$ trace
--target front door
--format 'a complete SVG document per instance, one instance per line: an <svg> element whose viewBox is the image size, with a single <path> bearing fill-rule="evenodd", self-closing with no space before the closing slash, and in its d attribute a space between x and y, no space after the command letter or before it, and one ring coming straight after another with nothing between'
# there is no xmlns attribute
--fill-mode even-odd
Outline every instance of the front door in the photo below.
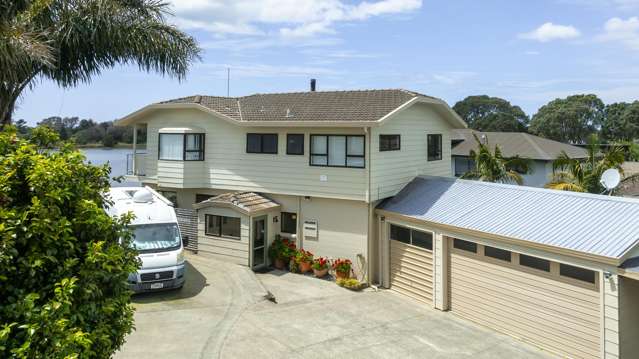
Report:
<svg viewBox="0 0 639 359"><path fill-rule="evenodd" d="M254 269L258 269L266 265L266 254L267 222L267 218L265 215L264 217L260 217L253 220L252 247L252 256L253 260L252 267Z"/></svg>

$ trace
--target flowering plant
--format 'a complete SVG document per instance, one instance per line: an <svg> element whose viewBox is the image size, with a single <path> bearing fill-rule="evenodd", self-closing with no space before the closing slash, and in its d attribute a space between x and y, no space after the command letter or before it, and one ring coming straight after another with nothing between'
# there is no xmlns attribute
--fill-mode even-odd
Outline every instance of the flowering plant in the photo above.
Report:
<svg viewBox="0 0 639 359"><path fill-rule="evenodd" d="M329 260L323 257L320 257L313 260L312 268L316 270L323 270L328 268Z"/></svg>
<svg viewBox="0 0 639 359"><path fill-rule="evenodd" d="M296 253L295 257L295 261L298 263L309 263L313 261L313 255L310 251L306 251L302 249L301 249Z"/></svg>
<svg viewBox="0 0 639 359"><path fill-rule="evenodd" d="M271 244L269 248L269 256L274 259L286 260L294 256L296 252L296 246L294 242L291 242L287 239L282 239L281 237L277 237Z"/></svg>
<svg viewBox="0 0 639 359"><path fill-rule="evenodd" d="M337 272L346 273L350 273L352 265L352 264L351 260L347 259L343 259L337 258L339 259L334 260L332 264L332 268Z"/></svg>

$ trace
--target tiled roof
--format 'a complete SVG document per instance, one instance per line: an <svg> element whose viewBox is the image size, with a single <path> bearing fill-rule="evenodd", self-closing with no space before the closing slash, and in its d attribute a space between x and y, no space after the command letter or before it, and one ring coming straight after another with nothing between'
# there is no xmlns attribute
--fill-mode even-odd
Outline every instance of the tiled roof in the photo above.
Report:
<svg viewBox="0 0 639 359"><path fill-rule="evenodd" d="M583 148L564 143L551 140L526 133L516 132L481 132L468 129L457 129L453 131L453 138L462 141L452 149L452 155L457 156L468 156L471 150L477 150L478 145L472 134L476 133L481 140L484 135L491 150L497 144L505 157L512 157L517 156L530 159L551 161L555 159L564 151L572 158L587 158L587 151Z"/></svg>
<svg viewBox="0 0 639 359"><path fill-rule="evenodd" d="M278 203L260 194L252 192L236 192L234 193L226 193L213 197L201 202L194 204L194 208L197 209L208 207L224 206L229 207L234 207L242 212L250 215L256 212L273 209L280 207Z"/></svg>
<svg viewBox="0 0 639 359"><path fill-rule="evenodd" d="M428 222L515 239L534 244L540 244L610 258L619 259L639 243L639 200L619 197L579 193L512 185L490 183L449 178L423 176L416 178L394 197L380 204L377 208Z"/></svg>
<svg viewBox="0 0 639 359"><path fill-rule="evenodd" d="M386 90L328 91L285 93L257 94L241 97L192 96L161 102L162 104L171 103L190 103L199 104L236 120L249 121L354 121L361 122L376 121L388 114L410 100L417 97L433 98L410 91L398 89Z"/></svg>

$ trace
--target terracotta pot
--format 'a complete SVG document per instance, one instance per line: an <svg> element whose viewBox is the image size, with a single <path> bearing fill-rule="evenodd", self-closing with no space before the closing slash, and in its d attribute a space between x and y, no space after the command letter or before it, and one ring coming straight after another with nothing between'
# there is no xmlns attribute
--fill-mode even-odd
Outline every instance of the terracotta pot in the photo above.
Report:
<svg viewBox="0 0 639 359"><path fill-rule="evenodd" d="M312 268L312 263L310 262L301 262L299 267L301 273L305 273L311 270Z"/></svg>
<svg viewBox="0 0 639 359"><path fill-rule="evenodd" d="M335 274L336 278L339 279L348 279L350 276L350 272L346 272L336 271Z"/></svg>
<svg viewBox="0 0 639 359"><path fill-rule="evenodd" d="M320 278L321 278L325 277L328 273L328 268L326 268L321 270L313 269L313 270L315 277Z"/></svg>
<svg viewBox="0 0 639 359"><path fill-rule="evenodd" d="M285 267L285 262L280 258L276 258L274 261L274 266L276 269L283 270Z"/></svg>

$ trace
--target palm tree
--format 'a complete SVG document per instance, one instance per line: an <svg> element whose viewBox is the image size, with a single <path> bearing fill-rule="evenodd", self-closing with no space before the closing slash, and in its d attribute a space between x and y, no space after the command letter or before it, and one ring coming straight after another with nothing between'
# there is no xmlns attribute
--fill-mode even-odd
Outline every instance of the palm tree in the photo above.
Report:
<svg viewBox="0 0 639 359"><path fill-rule="evenodd" d="M604 192L605 188L601 185L600 180L601 176L605 170L612 168L618 169L623 175L624 152L622 146L612 146L607 151L603 151L597 135L591 135L588 140L587 147L587 158L583 160L570 158L564 151L553 163L553 176L550 182L546 184L546 188L569 191L579 192L600 193ZM633 179L633 177L627 177L624 181Z"/></svg>
<svg viewBox="0 0 639 359"><path fill-rule="evenodd" d="M49 79L64 87L74 86L82 82L88 82L106 68L111 68L119 64L137 64L141 70L157 72L183 80L191 63L199 58L200 50L194 39L166 22L167 4L161 0L0 0L0 127L10 123L16 101L24 89L33 86L36 79Z"/></svg>
<svg viewBox="0 0 639 359"><path fill-rule="evenodd" d="M504 158L500 148L496 145L493 153L489 148L488 144L483 142L473 132L473 135L478 144L478 150L470 150L470 157L474 160L475 169L463 174L460 178L478 180L487 182L508 183L521 185L523 182L522 173L529 173L530 169L529 160L521 158L517 156L512 158Z"/></svg>

